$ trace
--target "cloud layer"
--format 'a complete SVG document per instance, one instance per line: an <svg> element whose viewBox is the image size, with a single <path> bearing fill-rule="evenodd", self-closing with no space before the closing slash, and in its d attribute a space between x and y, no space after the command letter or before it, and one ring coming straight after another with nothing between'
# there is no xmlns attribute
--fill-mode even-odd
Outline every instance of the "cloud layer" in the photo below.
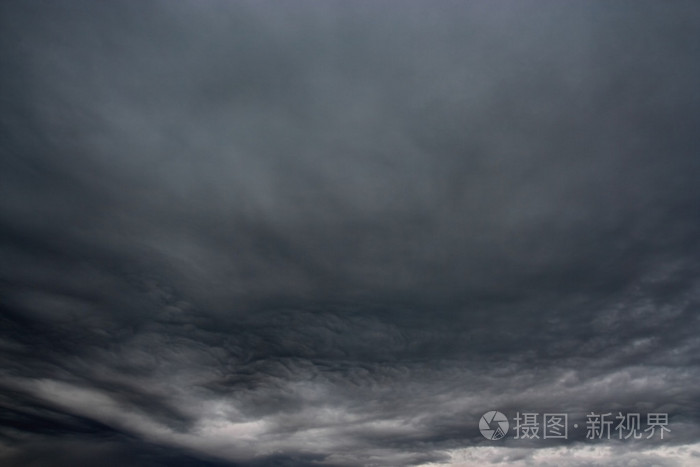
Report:
<svg viewBox="0 0 700 467"><path fill-rule="evenodd" d="M699 356L700 161L698 157L700 10L693 2L565 5L558 2L452 3L297 2L293 4L206 2L29 2L0 5L0 98L0 359L0 455L3 465L364 466L563 465L693 465L700 455ZM588 412L668 412L671 431L664 440L592 441L580 429L565 440L485 440L478 431L479 416L495 408L512 417L518 412L564 412L583 425Z"/></svg>

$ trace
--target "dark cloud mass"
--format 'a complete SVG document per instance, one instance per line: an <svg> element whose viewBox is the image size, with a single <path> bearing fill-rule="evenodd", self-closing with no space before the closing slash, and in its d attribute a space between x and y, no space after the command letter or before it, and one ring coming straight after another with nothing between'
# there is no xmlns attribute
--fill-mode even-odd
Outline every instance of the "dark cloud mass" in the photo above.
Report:
<svg viewBox="0 0 700 467"><path fill-rule="evenodd" d="M695 2L226 2L30 1L2 1L0 15L0 464L8 466L280 466L697 465L700 454L700 215L700 6ZM562 412L583 425L588 412L668 413L670 433L663 439L589 441L581 428L564 440L484 439L477 428L480 415L496 408L513 420L517 412Z"/></svg>

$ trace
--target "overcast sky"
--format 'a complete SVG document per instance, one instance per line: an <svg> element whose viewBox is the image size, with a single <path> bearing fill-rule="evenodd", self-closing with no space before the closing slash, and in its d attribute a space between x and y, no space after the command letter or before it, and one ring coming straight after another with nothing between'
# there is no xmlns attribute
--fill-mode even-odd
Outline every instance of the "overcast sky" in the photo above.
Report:
<svg viewBox="0 0 700 467"><path fill-rule="evenodd" d="M0 463L5 466L208 466L340 466L625 465L693 466L700 462L700 10L698 2L427 2L30 1L0 3ZM501 410L512 422L518 412L569 414L568 440L516 439L487 440L479 432L479 418L489 410ZM668 413L670 432L662 439L588 440L583 425L589 412Z"/></svg>

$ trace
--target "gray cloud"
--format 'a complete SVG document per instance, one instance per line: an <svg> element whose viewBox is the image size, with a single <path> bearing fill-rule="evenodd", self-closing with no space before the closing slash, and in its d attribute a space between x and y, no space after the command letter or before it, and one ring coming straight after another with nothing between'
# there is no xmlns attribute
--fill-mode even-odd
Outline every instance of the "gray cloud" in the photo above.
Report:
<svg viewBox="0 0 700 467"><path fill-rule="evenodd" d="M0 5L2 129L0 147L0 342L3 382L0 457L6 465L88 465L106 457L121 465L589 465L593 463L691 465L698 454L698 222L697 89L698 7L689 2L567 5L551 2L403 4L300 2L291 5L251 2L58 3L33 1ZM664 441L593 442L581 430L566 441L485 440L478 432L478 417L492 408L506 412L566 412L584 423L588 412L668 412L672 431Z"/></svg>

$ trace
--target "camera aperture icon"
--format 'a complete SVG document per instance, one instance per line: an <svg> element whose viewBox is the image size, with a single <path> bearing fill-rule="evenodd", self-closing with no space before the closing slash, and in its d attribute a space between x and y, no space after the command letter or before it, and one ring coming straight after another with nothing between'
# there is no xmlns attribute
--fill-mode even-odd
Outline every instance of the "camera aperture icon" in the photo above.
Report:
<svg viewBox="0 0 700 467"><path fill-rule="evenodd" d="M481 433L486 439L493 440L498 440L503 438L507 434L509 427L509 423L506 417L503 413L496 411L489 411L482 416L479 422L479 428Z"/></svg>

